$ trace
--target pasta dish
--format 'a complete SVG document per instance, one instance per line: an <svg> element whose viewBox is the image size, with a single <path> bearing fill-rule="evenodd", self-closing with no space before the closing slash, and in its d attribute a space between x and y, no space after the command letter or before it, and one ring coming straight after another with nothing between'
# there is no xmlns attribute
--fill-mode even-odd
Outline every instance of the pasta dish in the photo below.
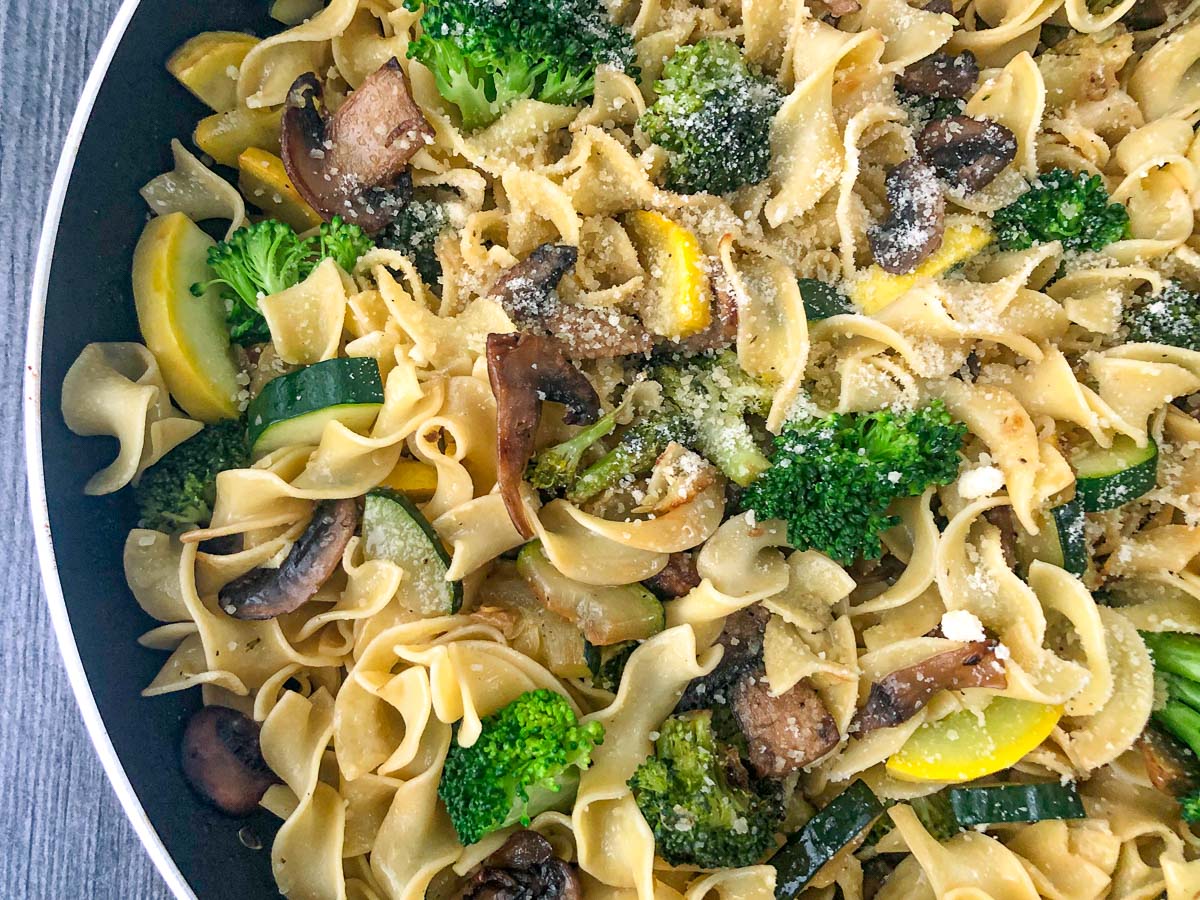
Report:
<svg viewBox="0 0 1200 900"><path fill-rule="evenodd" d="M166 68L208 111L142 193L151 212L130 266L141 341L86 345L63 383L63 417L75 433L116 438L117 454L84 488L95 496L128 489L134 509L122 560L131 595L155 624L140 640L165 658L145 697L199 689L181 746L181 772L200 797L233 818L265 807L281 821L269 851L278 891L292 900L969 900L1197 899L1200 891L1200 501L1200 13L1192 0L498 0L274 0L277 34L206 31L177 49Z"/></svg>

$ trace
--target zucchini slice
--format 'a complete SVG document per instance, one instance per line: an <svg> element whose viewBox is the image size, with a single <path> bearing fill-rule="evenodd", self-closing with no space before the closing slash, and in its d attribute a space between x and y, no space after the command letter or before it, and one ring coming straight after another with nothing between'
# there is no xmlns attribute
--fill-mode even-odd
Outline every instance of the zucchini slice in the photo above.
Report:
<svg viewBox="0 0 1200 900"><path fill-rule="evenodd" d="M1085 512L1079 496L1049 511L1049 515L1042 515L1042 528L1038 535L1031 535L1021 530L1017 536L1018 552L1023 569L1027 571L1031 562L1038 560L1058 566L1079 577L1086 573L1088 562L1088 549L1085 534Z"/></svg>
<svg viewBox="0 0 1200 900"><path fill-rule="evenodd" d="M850 313L854 311L845 295L833 284L811 278L799 278L798 283L806 316L809 321L816 321L842 314Z"/></svg>
<svg viewBox="0 0 1200 900"><path fill-rule="evenodd" d="M665 613L661 602L642 584L614 586L594 586L575 581L560 573L543 553L540 543L535 541L525 545L518 556L517 569L533 592L546 607L574 624L590 644L602 647L630 640L643 640L664 629Z"/></svg>
<svg viewBox="0 0 1200 900"><path fill-rule="evenodd" d="M366 432L372 426L384 401L383 387L377 362L371 358L336 358L317 363L271 380L250 404L248 410L248 438L254 454L260 456L284 446L317 445L325 428L330 421L338 421L355 432Z"/></svg>
<svg viewBox="0 0 1200 900"><path fill-rule="evenodd" d="M816 813L799 832L789 837L786 843L770 860L777 873L775 897L779 900L790 900L799 896L820 868L869 827L885 810L865 782L858 780Z"/></svg>
<svg viewBox="0 0 1200 900"><path fill-rule="evenodd" d="M385 489L376 489L366 495L362 527L365 558L389 560L404 569L404 578L417 586L418 608L413 611L428 615L443 615L455 613L462 604L462 583L445 579L452 560L439 536L424 516L410 500L401 493Z"/></svg>
<svg viewBox="0 0 1200 900"><path fill-rule="evenodd" d="M1004 823L1031 823L1045 820L1086 818L1086 814L1075 784L1054 781L1043 783L951 788L948 793L951 807L959 824L965 828L981 825Z"/></svg>
<svg viewBox="0 0 1200 900"><path fill-rule="evenodd" d="M1158 448L1152 438L1145 447L1138 447L1132 438L1118 434L1110 448L1102 448L1093 444L1076 453L1073 460L1077 480L1076 491L1085 511L1094 512L1116 508L1140 497L1156 486Z"/></svg>

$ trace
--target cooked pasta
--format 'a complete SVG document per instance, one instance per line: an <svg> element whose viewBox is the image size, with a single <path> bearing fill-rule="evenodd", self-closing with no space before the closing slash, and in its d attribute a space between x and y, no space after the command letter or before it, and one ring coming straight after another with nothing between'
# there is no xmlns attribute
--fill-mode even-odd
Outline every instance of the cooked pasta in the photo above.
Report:
<svg viewBox="0 0 1200 900"><path fill-rule="evenodd" d="M90 495L132 489L139 511L122 560L132 596L153 623L141 642L168 655L145 697L199 687L206 710L188 725L182 770L201 797L233 816L261 805L282 820L270 853L278 890L292 900L921 898L1200 898L1200 469L1200 81L1200 18L1187 0L620 0L406 0L329 0L266 38L208 32L182 46L167 68L212 111L142 194L153 214L132 265L142 343L89 344L63 383L63 418L76 433L117 438L117 457L86 484Z"/></svg>

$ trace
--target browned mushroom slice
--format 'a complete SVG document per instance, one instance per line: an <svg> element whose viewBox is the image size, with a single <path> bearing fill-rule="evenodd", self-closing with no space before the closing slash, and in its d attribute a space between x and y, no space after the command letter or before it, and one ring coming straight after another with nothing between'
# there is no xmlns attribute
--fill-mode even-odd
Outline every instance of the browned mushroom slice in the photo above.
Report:
<svg viewBox="0 0 1200 900"><path fill-rule="evenodd" d="M954 187L969 193L979 190L991 183L996 177L1015 157L1018 144L1012 132L1004 126L987 119L976 119L962 114L928 122L916 139L917 153L947 182Z"/></svg>
<svg viewBox="0 0 1200 900"><path fill-rule="evenodd" d="M489 334L486 351L489 378L497 408L498 462L498 482L509 516L517 530L526 538L534 536L526 514L520 490L526 467L533 454L543 399L561 403L568 407L564 420L569 424L591 424L600 414L600 402L595 390L585 376L570 363L558 342L548 337L520 332L508 334Z"/></svg>
<svg viewBox="0 0 1200 900"><path fill-rule="evenodd" d="M337 214L373 233L388 224L406 203L412 187L406 168L413 155L433 138L433 130L412 98L407 76L394 57L365 80L332 117L325 116L317 106L322 97L322 85L312 73L297 78L289 92L281 129L281 154L289 177L305 200L327 220Z"/></svg>
<svg viewBox="0 0 1200 900"><path fill-rule="evenodd" d="M755 604L731 614L726 619L716 643L725 649L722 658L713 671L689 683L676 707L677 712L706 708L726 701L733 685L749 671L761 670L765 628L771 614L762 605Z"/></svg>
<svg viewBox="0 0 1200 900"><path fill-rule="evenodd" d="M896 85L906 92L922 96L941 99L963 99L970 93L978 78L979 68L975 56L968 50L955 56L943 51L938 51L908 66L897 79Z"/></svg>
<svg viewBox="0 0 1200 900"><path fill-rule="evenodd" d="M803 680L778 697L772 695L760 669L742 677L731 690L730 705L736 721L746 740L750 764L760 777L781 778L820 758L838 745L840 738L836 724L815 690Z"/></svg>
<svg viewBox="0 0 1200 900"><path fill-rule="evenodd" d="M468 877L467 881L455 896L456 900L581 900L582 890L578 876L573 866L555 857L552 846L546 838L534 831L522 830L512 834L500 848L488 856Z"/></svg>
<svg viewBox="0 0 1200 900"><path fill-rule="evenodd" d="M256 568L226 585L219 593L219 602L224 611L235 618L255 620L270 619L294 611L314 596L340 564L344 551L358 525L358 505L355 499L324 500L317 506L310 524L295 543L285 560L277 569Z"/></svg>
<svg viewBox="0 0 1200 900"><path fill-rule="evenodd" d="M872 684L865 705L857 711L851 723L850 730L859 734L897 725L909 719L925 706L938 691L972 688L1004 688L1007 683L1003 662L996 656L997 642L989 640L966 643L960 647L930 657L914 665L892 672L881 681Z"/></svg>
<svg viewBox="0 0 1200 900"><path fill-rule="evenodd" d="M940 184L933 169L919 159L911 158L892 169L886 178L886 195L891 208L890 216L885 222L869 229L868 238L875 262L885 271L895 274L908 274L940 247L945 227L945 203Z"/></svg>
<svg viewBox="0 0 1200 900"><path fill-rule="evenodd" d="M951 0L930 0L921 7L926 11L942 14L953 14L954 12Z"/></svg>
<svg viewBox="0 0 1200 900"><path fill-rule="evenodd" d="M503 272L492 286L490 293L500 304L518 327L527 330L543 328L545 318L557 310L560 305L554 292L561 279L576 263L579 251L573 246L547 243L538 246L525 258Z"/></svg>
<svg viewBox="0 0 1200 900"><path fill-rule="evenodd" d="M195 713L189 721L184 733L181 749L181 760L183 772L190 785L206 800L218 809L230 815L243 816L253 812L268 788L278 780L262 758L259 743L259 725L239 711L221 706L208 706Z"/></svg>
<svg viewBox="0 0 1200 900"><path fill-rule="evenodd" d="M667 564L659 573L642 583L661 600L676 599L685 595L701 583L701 579L697 570L694 554L687 552L670 553Z"/></svg>
<svg viewBox="0 0 1200 900"><path fill-rule="evenodd" d="M1179 797L1194 792L1200 785L1200 763L1188 747L1157 727L1150 725L1143 731L1136 744L1141 753L1150 782L1156 789L1173 797Z"/></svg>

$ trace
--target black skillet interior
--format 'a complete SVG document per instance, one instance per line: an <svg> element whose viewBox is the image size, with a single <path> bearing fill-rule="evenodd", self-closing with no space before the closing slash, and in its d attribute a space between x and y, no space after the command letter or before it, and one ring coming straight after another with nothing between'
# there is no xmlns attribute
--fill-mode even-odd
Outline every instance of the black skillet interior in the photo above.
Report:
<svg viewBox="0 0 1200 900"><path fill-rule="evenodd" d="M81 490L88 477L112 459L115 441L74 436L65 428L60 414L62 377L83 346L92 341L139 341L130 286L131 253L149 213L137 189L155 175L172 167L168 141L175 136L190 144L189 134L206 109L166 73L164 62L175 47L197 32L220 29L251 31L263 37L281 28L266 18L267 0L142 0L108 72L80 147L62 214L49 283L42 362L42 432L46 487L58 570L75 637L91 687L117 753L146 812L178 866L201 900L243 900L278 896L270 872L269 849L251 851L238 838L239 829L248 825L268 849L276 825L266 812L244 821L229 819L203 805L185 784L178 765L178 746L185 717L199 705L198 690L151 699L138 697L165 659L164 654L138 647L136 638L155 624L138 609L123 580L122 542L136 518L129 490L104 498L86 498Z"/></svg>

